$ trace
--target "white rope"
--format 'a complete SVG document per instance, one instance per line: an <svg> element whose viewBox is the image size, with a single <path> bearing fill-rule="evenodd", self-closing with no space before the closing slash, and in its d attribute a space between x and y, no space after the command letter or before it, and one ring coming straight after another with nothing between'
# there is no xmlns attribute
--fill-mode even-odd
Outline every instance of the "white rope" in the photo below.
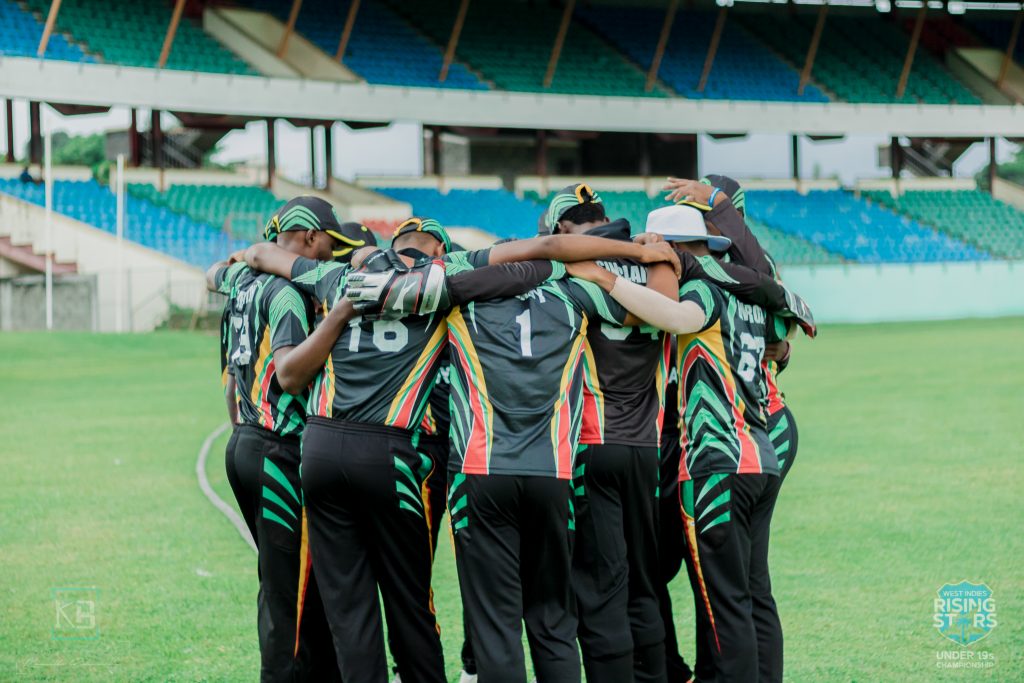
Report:
<svg viewBox="0 0 1024 683"><path fill-rule="evenodd" d="M196 474L200 488L204 494L216 508L222 512L235 527L243 539L256 552L257 548L252 538L247 525L234 508L219 497L211 486L206 474L206 464L210 449L215 441L230 427L230 423L225 422L208 435L201 446L196 463Z"/></svg>

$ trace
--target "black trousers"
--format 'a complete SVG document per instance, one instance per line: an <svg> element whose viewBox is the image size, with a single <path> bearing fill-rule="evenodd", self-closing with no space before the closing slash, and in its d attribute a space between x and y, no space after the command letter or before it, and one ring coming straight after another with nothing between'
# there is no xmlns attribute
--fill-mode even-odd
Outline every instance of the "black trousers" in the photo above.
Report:
<svg viewBox="0 0 1024 683"><path fill-rule="evenodd" d="M524 683L527 677L522 643L522 625L525 621L531 657L538 683L579 683L581 674L576 638L577 627L576 608L571 585L571 558L569 532L569 482L551 477L500 475L467 475L452 472L449 479L449 504L463 606L467 616L480 683Z"/></svg>
<svg viewBox="0 0 1024 683"><path fill-rule="evenodd" d="M258 548L258 569L259 583L257 625L261 656L261 681L335 681L340 680L323 606L310 565L304 512L299 481L299 442L297 438L284 438L256 426L238 425L228 442L225 461L227 476L243 517Z"/></svg>
<svg viewBox="0 0 1024 683"><path fill-rule="evenodd" d="M443 657L430 587L432 551L422 487L432 467L430 459L414 451L410 432L389 427L310 417L302 439L302 484L306 496L313 561L344 683L386 683L388 675L378 589L381 596L388 628L405 683L443 683L445 678Z"/></svg>
<svg viewBox="0 0 1024 683"><path fill-rule="evenodd" d="M781 484L780 476L763 474L715 474L680 483L680 494L688 552L687 562L697 609L698 662L695 671L698 680L713 680L719 683L758 681L781 681L782 633L768 578L768 551L770 523Z"/></svg>
<svg viewBox="0 0 1024 683"><path fill-rule="evenodd" d="M659 581L656 515L659 453L657 448L605 444L588 446L577 455L574 473L575 543L573 554L573 581L579 612L578 635L588 682L665 681L664 627L662 622L656 585Z"/></svg>
<svg viewBox="0 0 1024 683"><path fill-rule="evenodd" d="M679 433L666 428L662 434L662 443L659 460L659 488L657 521L658 537L658 550L660 579L656 584L659 600L659 606L665 634L665 655L667 679L669 683L687 683L694 674L680 653L674 620L672 604L668 586L676 577L682 566L686 550L683 527L683 521L678 492L679 465L681 453Z"/></svg>
<svg viewBox="0 0 1024 683"><path fill-rule="evenodd" d="M446 503L448 480L448 464L450 444L447 436L420 436L417 442L417 451L431 458L434 466L426 482L430 513L429 515L432 550L436 553L443 515L446 511ZM476 674L477 670L469 635L468 621L464 610L463 618L464 636L461 653L462 669L469 674Z"/></svg>

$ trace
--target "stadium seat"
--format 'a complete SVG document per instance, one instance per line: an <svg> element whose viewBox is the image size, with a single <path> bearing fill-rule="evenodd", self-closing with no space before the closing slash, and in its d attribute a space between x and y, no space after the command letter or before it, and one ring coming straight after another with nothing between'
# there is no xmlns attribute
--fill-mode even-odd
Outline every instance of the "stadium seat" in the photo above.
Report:
<svg viewBox="0 0 1024 683"><path fill-rule="evenodd" d="M373 190L396 200L409 203L415 215L428 216L436 219L446 226L457 227L475 227L501 237L527 238L536 235L538 217L542 209L536 202L518 198L512 193L504 189L486 190L453 189L446 193L427 188L398 188L378 187Z"/></svg>
<svg viewBox="0 0 1024 683"><path fill-rule="evenodd" d="M667 95L660 87L646 93L644 72L578 21L571 23L551 87L546 89L543 83L549 59L561 18L561 10L539 3L489 3L470 4L457 49L457 56L501 89L515 91L618 96L646 96L663 97ZM459 0L419 0L415 2L392 2L391 6L439 44L444 44L449 38L459 5Z"/></svg>
<svg viewBox="0 0 1024 683"><path fill-rule="evenodd" d="M43 30L43 23L30 13L25 11L13 0L0 0L0 56L35 57ZM45 58L50 59L79 62L95 62L94 58L83 50L79 44L68 40L66 36L58 30L52 34L47 45Z"/></svg>
<svg viewBox="0 0 1024 683"><path fill-rule="evenodd" d="M172 185L162 194L151 184L129 184L128 189L132 194L173 211L186 214L194 220L228 232L237 237L252 240L261 239L263 227L270 215L284 203L273 194L262 187L230 185Z"/></svg>
<svg viewBox="0 0 1024 683"><path fill-rule="evenodd" d="M876 263L893 262L933 262L989 260L989 254L950 236L863 200L859 200L850 193L842 190L815 190L803 195L791 190L776 191L746 190L747 210L752 219L778 231L802 238L852 261Z"/></svg>
<svg viewBox="0 0 1024 683"><path fill-rule="evenodd" d="M803 95L798 95L799 73L758 40L738 22L726 21L720 44L705 90L697 91L715 21L713 12L680 11L675 18L672 30L659 70L659 78L679 94L689 98L777 101L825 102L829 99L812 83L805 88ZM576 12L580 19L640 65L651 65L660 33L665 10L651 7L616 7L601 5L589 5Z"/></svg>
<svg viewBox="0 0 1024 683"><path fill-rule="evenodd" d="M896 99L895 94L910 37L897 25L878 17L864 18L829 14L827 19L812 74L814 80L842 100L854 103L980 104L981 100L964 85L929 51L918 49L903 98ZM792 64L803 64L811 38L815 19L813 15L786 16L763 13L737 14L737 18L750 32L769 45Z"/></svg>
<svg viewBox="0 0 1024 683"><path fill-rule="evenodd" d="M227 233L180 213L129 193L126 198L125 238L159 251L203 269L232 251L246 247L248 241L230 238ZM94 181L76 181L56 180L54 184L54 211L113 234L116 230L116 198L109 188ZM40 205L45 205L45 191L42 185L23 183L17 179L0 179L0 192Z"/></svg>
<svg viewBox="0 0 1024 683"><path fill-rule="evenodd" d="M370 0L361 3L347 48L344 64L370 83L420 87L436 87L483 90L490 87L462 63L453 63L444 82L438 80L443 62L443 50L381 2ZM334 56L347 16L350 0L307 0L302 5L297 21L296 30L328 54ZM290 10L290 4L274 0L248 0L247 5L286 21Z"/></svg>
<svg viewBox="0 0 1024 683"><path fill-rule="evenodd" d="M922 223L927 224L999 257L1010 258L1024 258L1024 213L1014 207L993 198L987 193L975 190L963 191L940 191L919 190L906 192L896 198L886 191L863 192L865 197L880 205L891 209Z"/></svg>
<svg viewBox="0 0 1024 683"><path fill-rule="evenodd" d="M156 67L172 12L171 3L154 0L110 0L100 3L83 0L63 0L57 19L57 29L73 36L75 40L85 45L90 52L101 57L104 62L137 67ZM165 69L253 75L258 75L251 67L202 30L198 24L185 16L180 23ZM24 4L39 16L45 16L50 4L49 0L24 0Z"/></svg>

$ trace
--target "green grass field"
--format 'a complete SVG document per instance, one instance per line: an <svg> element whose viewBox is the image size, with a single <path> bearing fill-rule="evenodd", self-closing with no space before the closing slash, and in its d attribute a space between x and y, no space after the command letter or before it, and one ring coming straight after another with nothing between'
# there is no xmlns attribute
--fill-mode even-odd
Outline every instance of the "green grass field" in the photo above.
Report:
<svg viewBox="0 0 1024 683"><path fill-rule="evenodd" d="M1024 680L1024 499L1021 495L1024 445L1024 318L986 321L825 328L817 342L801 342L782 382L801 429L800 455L776 509L771 566L785 631L788 681L865 681ZM193 469L203 437L225 420L213 336L167 333L138 336L0 334L0 392L5 410L0 425L0 680L119 681L253 681L259 672L255 630L256 564L252 551L198 490ZM988 671L939 671L936 652L959 649L932 626L933 601L940 586L963 579L987 583L994 591L999 625L970 650L990 652L997 664ZM457 676L461 627L454 566L449 545L442 542L435 571L436 598L451 676ZM96 588L96 638L62 639L67 630L55 631L54 589ZM692 656L692 601L684 575L673 589L684 655ZM211 457L210 476L224 499L232 500L224 479L221 442Z"/></svg>

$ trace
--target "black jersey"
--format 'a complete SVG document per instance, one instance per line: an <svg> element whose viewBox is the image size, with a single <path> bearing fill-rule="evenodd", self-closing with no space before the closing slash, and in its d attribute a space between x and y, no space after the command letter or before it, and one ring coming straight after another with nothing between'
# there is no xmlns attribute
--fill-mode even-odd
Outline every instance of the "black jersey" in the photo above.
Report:
<svg viewBox="0 0 1024 683"><path fill-rule="evenodd" d="M227 366L235 380L239 423L259 426L284 436L300 434L304 426L306 396L289 394L281 389L275 374L274 352L282 347L298 345L307 338L312 318L312 305L288 280L264 273L255 272L241 262L219 269L214 279L219 291L228 295Z"/></svg>

